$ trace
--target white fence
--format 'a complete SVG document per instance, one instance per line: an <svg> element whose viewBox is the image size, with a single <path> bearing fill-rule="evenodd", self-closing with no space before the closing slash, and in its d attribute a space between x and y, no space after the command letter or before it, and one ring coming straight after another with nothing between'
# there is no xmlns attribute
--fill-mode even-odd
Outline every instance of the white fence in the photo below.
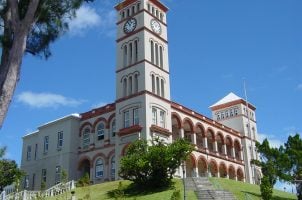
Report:
<svg viewBox="0 0 302 200"><path fill-rule="evenodd" d="M65 183L66 184L60 183L44 191L29 191L25 190L20 192L15 192L16 190L14 185L8 186L7 185L8 188L5 187L3 192L0 195L0 200L32 200L36 199L37 196L47 197L59 195L72 190L75 189L75 181L72 180L72 181Z"/></svg>

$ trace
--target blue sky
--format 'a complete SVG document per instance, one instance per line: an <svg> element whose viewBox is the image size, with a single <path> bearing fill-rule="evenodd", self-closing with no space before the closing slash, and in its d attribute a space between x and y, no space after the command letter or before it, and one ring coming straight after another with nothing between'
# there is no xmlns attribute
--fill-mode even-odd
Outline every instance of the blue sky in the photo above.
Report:
<svg viewBox="0 0 302 200"><path fill-rule="evenodd" d="M261 138L268 137L273 145L277 146L285 141L289 135L297 132L302 133L301 115L302 111L302 23L301 0L255 0L251 1L233 0L165 0L164 2L170 9L168 16L169 53L171 82L171 95L173 100L197 111L207 116L212 116L208 107L232 91L243 98L243 78L247 83L248 100L257 107L256 113L258 128ZM114 102L115 98L115 12L112 7L118 1L105 0L86 5L78 11L78 18L70 23L70 31L51 46L53 54L47 61L29 55L25 55L22 67L21 78L4 124L0 132L0 146L8 146L7 157L15 160L20 164L22 143L22 136L35 130L39 126L47 122L72 113L80 113L104 104Z"/></svg>

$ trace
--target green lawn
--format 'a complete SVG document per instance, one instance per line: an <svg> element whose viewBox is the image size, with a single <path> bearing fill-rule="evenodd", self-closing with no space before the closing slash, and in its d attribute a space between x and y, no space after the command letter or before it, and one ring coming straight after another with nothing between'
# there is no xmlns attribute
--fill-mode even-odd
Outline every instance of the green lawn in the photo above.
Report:
<svg viewBox="0 0 302 200"><path fill-rule="evenodd" d="M76 188L75 192L77 199L77 200L84 199L89 199L84 197L89 194L91 200L106 200L113 199L115 198L111 195L113 191L117 189L120 181L117 181L113 182L109 182L101 184L94 185L87 187L80 188ZM138 200L169 200L174 190L174 188L170 188L164 191L151 191L143 193L138 193L129 192L128 195L126 191L125 195L125 198L121 198L121 199ZM183 196L183 186L181 180L177 179L175 179L175 186L174 184L175 189L179 189L181 192L181 196ZM194 192L192 191L188 191L187 195L187 199L190 200L197 200L197 198ZM54 200L58 199L62 200L67 198L65 195L57 197L47 198L47 200ZM123 186L124 187L125 187L129 186L131 182L127 181L121 181ZM70 194L68 194L68 198L70 198Z"/></svg>
<svg viewBox="0 0 302 200"><path fill-rule="evenodd" d="M254 200L260 200L260 190L259 186L246 183L244 183L232 180L219 178L210 178L210 180L213 184L218 183L222 188L227 190L231 192L240 200L244 200L245 198L244 199L245 194L249 194L250 198ZM273 200L296 200L297 198L295 195L281 191L277 190L273 190Z"/></svg>

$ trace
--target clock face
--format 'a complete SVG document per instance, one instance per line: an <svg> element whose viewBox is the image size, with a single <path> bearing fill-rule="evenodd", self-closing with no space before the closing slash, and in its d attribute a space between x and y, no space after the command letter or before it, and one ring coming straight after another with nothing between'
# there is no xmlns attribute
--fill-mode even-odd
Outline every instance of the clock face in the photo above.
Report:
<svg viewBox="0 0 302 200"><path fill-rule="evenodd" d="M137 23L136 19L134 18L132 18L127 21L126 22L124 25L124 31L126 34L131 32L135 30Z"/></svg>
<svg viewBox="0 0 302 200"><path fill-rule="evenodd" d="M161 26L159 22L157 20L153 19L151 21L151 27L154 32L158 34L161 34Z"/></svg>

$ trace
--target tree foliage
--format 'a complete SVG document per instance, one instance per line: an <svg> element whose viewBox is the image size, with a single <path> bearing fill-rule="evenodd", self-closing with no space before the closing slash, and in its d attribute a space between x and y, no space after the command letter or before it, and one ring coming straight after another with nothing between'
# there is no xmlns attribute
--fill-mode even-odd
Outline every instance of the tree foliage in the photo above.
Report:
<svg viewBox="0 0 302 200"><path fill-rule="evenodd" d="M25 52L29 53L36 56L41 56L47 58L51 55L50 44L56 40L68 30L67 20L75 17L75 11L85 2L90 2L94 0L9 0L2 0L0 3L0 43L2 50L0 69L0 127L1 127L16 86L20 76L20 72L23 56Z"/></svg>
<svg viewBox="0 0 302 200"><path fill-rule="evenodd" d="M2 155L0 155L0 193L2 192L4 187L13 183L19 181L24 174L18 167L15 161L3 158L5 151L5 149L1 147L0 151Z"/></svg>
<svg viewBox="0 0 302 200"><path fill-rule="evenodd" d="M129 180L133 181L137 186L149 186L160 187L169 185L175 173L177 168L181 165L182 161L186 160L187 156L192 152L193 148L190 143L186 141L181 139L176 141L171 144L166 144L158 139L154 141L149 146L146 140L138 140L133 143L128 147L126 155L121 159L121 165L119 173L120 177Z"/></svg>
<svg viewBox="0 0 302 200"><path fill-rule="evenodd" d="M298 196L298 199L302 199L302 140L299 135L299 134L294 135L296 136L289 136L287 141L285 144L285 150L284 148L285 153L289 160L290 166L290 167L287 173L288 176L287 180L291 181L296 183L296 187Z"/></svg>

